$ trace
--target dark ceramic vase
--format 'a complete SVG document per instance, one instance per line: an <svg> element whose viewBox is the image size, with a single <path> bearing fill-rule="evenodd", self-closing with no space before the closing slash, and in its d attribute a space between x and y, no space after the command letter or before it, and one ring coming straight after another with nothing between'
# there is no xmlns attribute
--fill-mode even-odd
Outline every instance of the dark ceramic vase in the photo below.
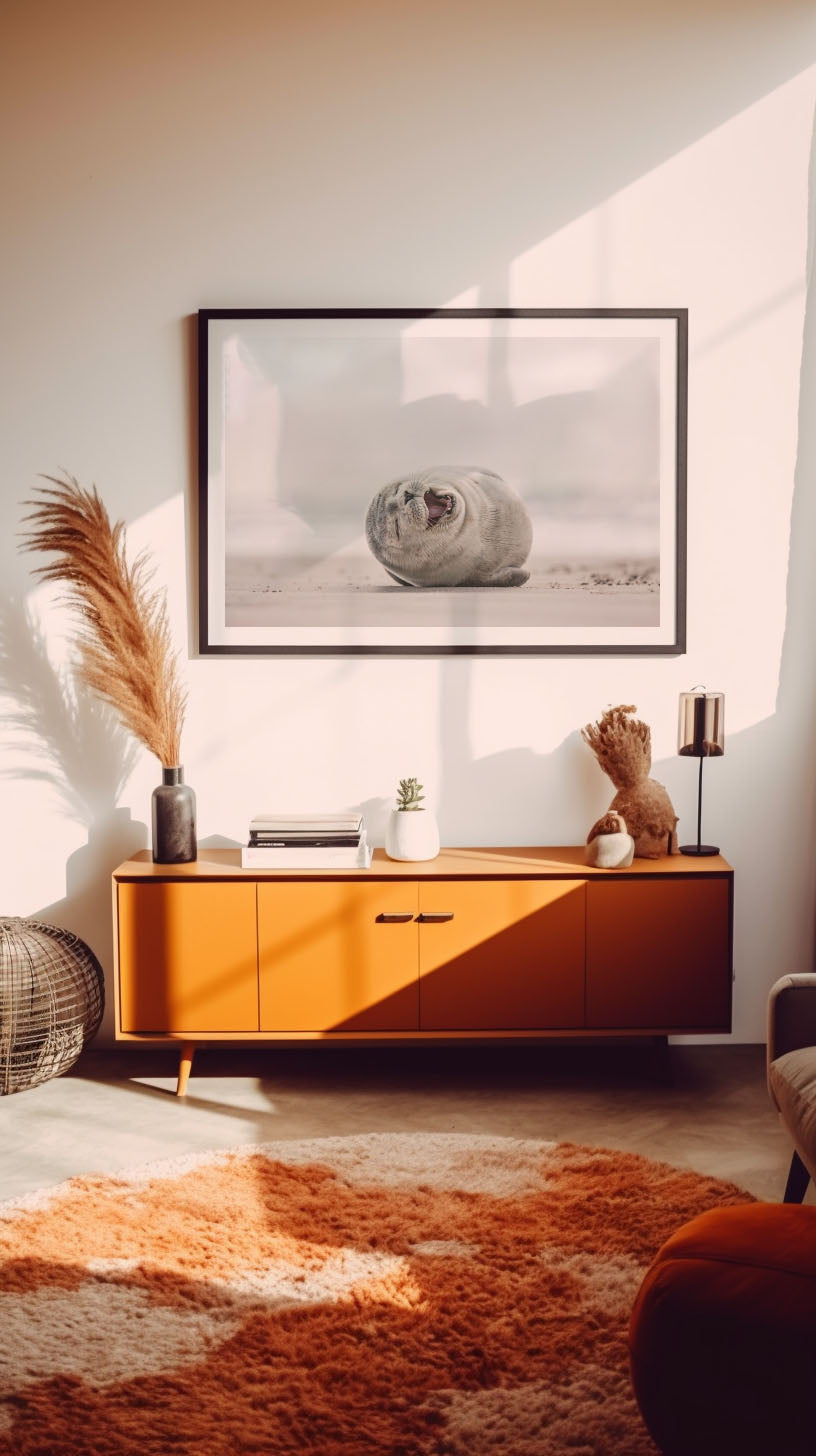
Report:
<svg viewBox="0 0 816 1456"><path fill-rule="evenodd" d="M195 813L195 794L191 787L183 783L183 768L179 766L162 766L162 783L152 791L152 826L153 862L163 864L183 863L197 860L197 851Z"/></svg>

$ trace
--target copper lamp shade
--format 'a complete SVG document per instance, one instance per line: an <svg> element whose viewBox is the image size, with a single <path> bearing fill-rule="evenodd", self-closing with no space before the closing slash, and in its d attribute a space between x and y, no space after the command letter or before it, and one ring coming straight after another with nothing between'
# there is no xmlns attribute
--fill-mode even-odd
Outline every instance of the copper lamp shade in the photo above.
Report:
<svg viewBox="0 0 816 1456"><path fill-rule="evenodd" d="M678 753L682 756L697 757L699 761L697 827L697 844L680 846L680 852L688 855L711 856L719 853L719 847L701 843L702 775L704 758L723 756L724 750L724 694L716 692L707 692L702 686L680 694L679 708Z"/></svg>

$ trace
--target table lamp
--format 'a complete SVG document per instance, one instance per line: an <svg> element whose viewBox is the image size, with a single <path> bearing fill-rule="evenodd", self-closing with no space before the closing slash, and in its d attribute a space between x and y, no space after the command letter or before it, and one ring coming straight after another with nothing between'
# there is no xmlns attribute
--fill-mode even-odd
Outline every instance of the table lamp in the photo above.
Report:
<svg viewBox="0 0 816 1456"><path fill-rule="evenodd" d="M718 847L701 843L702 781L703 763L706 758L720 756L724 753L724 695L720 693L708 693L702 686L680 694L678 744L678 753L682 756L699 757L697 829L697 844L680 846L680 852L687 855L710 856L720 853Z"/></svg>

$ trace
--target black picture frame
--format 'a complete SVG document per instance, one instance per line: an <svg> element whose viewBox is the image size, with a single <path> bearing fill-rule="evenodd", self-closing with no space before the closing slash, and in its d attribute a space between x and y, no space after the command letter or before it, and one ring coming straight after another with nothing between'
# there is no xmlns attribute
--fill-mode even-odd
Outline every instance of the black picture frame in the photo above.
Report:
<svg viewBox="0 0 816 1456"><path fill-rule="evenodd" d="M580 309L202 309L198 313L199 431L199 650L201 654L387 655L677 655L685 652L688 315L686 308ZM372 500L404 479L429 487L417 500L444 503L443 535L435 518L400 537L413 584L392 575L385 525L365 529ZM454 576L478 536L476 580L428 583L426 552ZM507 570L500 562L507 535L518 557L518 501L532 526L532 547ZM510 500L497 505L495 475L508 483Z"/></svg>

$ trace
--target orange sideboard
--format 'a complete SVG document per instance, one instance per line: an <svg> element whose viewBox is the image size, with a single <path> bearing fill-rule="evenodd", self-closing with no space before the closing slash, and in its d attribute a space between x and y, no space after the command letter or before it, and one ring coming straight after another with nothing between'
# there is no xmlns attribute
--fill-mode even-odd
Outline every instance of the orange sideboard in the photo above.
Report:
<svg viewBox="0 0 816 1456"><path fill-rule="evenodd" d="M557 1037L730 1031L734 871L720 856L699 861L676 855L611 872L586 866L582 847L540 848L444 849L433 862L396 863L377 850L370 870L324 871L241 870L239 850L202 850L193 865L154 865L147 850L113 872L116 1034L121 1040L181 1042L180 1092L184 1091L195 1044L212 1041Z"/></svg>

